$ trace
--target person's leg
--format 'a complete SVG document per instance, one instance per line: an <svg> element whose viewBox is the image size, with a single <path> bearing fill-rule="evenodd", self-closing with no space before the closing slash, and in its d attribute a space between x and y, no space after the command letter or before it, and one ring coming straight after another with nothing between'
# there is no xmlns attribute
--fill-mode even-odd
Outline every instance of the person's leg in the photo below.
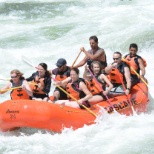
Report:
<svg viewBox="0 0 154 154"><path fill-rule="evenodd" d="M80 108L78 103L76 101L62 100L58 100L54 103L57 104L61 104L71 107L76 108Z"/></svg>
<svg viewBox="0 0 154 154"><path fill-rule="evenodd" d="M93 105L97 103L103 101L103 97L100 95L95 95L90 99L88 101L90 105Z"/></svg>
<svg viewBox="0 0 154 154"><path fill-rule="evenodd" d="M54 101L59 100L60 96L60 92L58 88L55 88L53 95L54 99Z"/></svg>
<svg viewBox="0 0 154 154"><path fill-rule="evenodd" d="M42 99L44 100L42 101L48 102L49 98L48 97L46 97Z"/></svg>

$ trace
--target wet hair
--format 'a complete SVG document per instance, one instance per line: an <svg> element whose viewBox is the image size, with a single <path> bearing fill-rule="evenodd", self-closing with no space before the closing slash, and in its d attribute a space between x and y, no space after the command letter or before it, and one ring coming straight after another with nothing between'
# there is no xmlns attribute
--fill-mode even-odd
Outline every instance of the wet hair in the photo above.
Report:
<svg viewBox="0 0 154 154"><path fill-rule="evenodd" d="M17 74L18 77L19 75L21 80L26 78L23 77L23 73L18 70L19 69L15 69L11 71L10 74L14 74L13 73Z"/></svg>
<svg viewBox="0 0 154 154"><path fill-rule="evenodd" d="M51 74L47 69L48 67L46 63L41 63L38 65L42 66L45 71L45 76L50 77L51 75Z"/></svg>
<svg viewBox="0 0 154 154"><path fill-rule="evenodd" d="M98 61L93 61L91 64L91 68L93 71L93 66L94 64L98 64L100 68L100 73L102 69L102 66L100 62Z"/></svg>
<svg viewBox="0 0 154 154"><path fill-rule="evenodd" d="M116 52L113 53L115 54L119 54L121 59L122 55L120 52L116 51Z"/></svg>
<svg viewBox="0 0 154 154"><path fill-rule="evenodd" d="M98 39L97 36L92 36L88 39L90 40L94 40L97 44L98 43Z"/></svg>
<svg viewBox="0 0 154 154"><path fill-rule="evenodd" d="M134 43L132 43L131 45L130 43L129 49L131 48L135 48L138 52L138 45Z"/></svg>
<svg viewBox="0 0 154 154"><path fill-rule="evenodd" d="M79 74L79 69L77 68L71 68L70 72L71 71L75 71L78 76Z"/></svg>

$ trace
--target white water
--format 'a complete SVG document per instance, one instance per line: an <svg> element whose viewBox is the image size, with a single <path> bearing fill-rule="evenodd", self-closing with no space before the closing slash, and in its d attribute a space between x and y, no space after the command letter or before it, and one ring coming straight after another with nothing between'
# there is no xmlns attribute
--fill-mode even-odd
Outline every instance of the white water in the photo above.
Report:
<svg viewBox="0 0 154 154"><path fill-rule="evenodd" d="M149 82L150 92L150 103L148 113L139 115L127 117L120 115L105 115L97 120L97 124L82 128L75 131L69 129L65 129L62 134L54 134L50 132L25 128L11 132L4 133L0 131L0 153L9 154L16 154L39 153L43 154L48 153L83 153L128 154L150 154L154 153L153 147L154 143L154 107L153 103L154 91L154 72L153 54L154 46L154 14L153 12L154 4L153 0L144 1L136 0L80 0L77 1L73 0L69 1L65 0L38 0L1 0L0 5L0 60L1 64L0 71L0 78L4 78L8 79L10 71L16 68L22 71L27 77L36 70L26 64L22 59L23 54L36 65L41 62L47 63L50 69L55 68L55 64L58 58L64 57L68 60L68 65L72 64L79 52L80 47L83 46L89 50L89 42L88 40L91 35L97 35L99 39L99 45L105 49L109 64L112 60L112 53L117 50L126 54L130 43L137 43L139 46L139 55L143 56L147 61L148 65L146 69L146 76ZM0 96L0 103L9 98L9 92ZM4 86L6 82L0 80L0 87ZM82 54L79 59L83 58L84 54ZM52 90L55 88L52 85Z"/></svg>

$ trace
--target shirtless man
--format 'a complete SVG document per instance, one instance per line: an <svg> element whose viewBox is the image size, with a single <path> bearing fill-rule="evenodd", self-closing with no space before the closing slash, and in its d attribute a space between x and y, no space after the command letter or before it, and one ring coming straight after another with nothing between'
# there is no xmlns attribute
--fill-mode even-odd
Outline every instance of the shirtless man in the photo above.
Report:
<svg viewBox="0 0 154 154"><path fill-rule="evenodd" d="M85 56L83 60L82 60L76 65L73 67L77 67L77 68L82 66L87 63L87 64L91 70L91 63L94 61L99 61L101 63L102 67L103 70L107 65L106 59L106 55L104 49L103 49L98 46L98 38L95 36L91 36L89 39L90 44L91 48L90 50L86 51L84 47L82 47L79 49L85 53Z"/></svg>

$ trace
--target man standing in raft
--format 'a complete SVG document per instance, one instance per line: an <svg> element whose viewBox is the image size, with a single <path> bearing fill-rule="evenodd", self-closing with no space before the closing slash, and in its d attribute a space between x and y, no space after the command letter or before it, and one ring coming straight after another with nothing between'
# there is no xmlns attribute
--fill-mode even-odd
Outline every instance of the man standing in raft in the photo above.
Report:
<svg viewBox="0 0 154 154"><path fill-rule="evenodd" d="M0 90L0 94L2 94L8 91L8 90L12 90L10 94L12 100L26 99L30 99L34 96L33 95L32 91L28 83L23 76L23 72L22 74L19 70L15 69L16 70L12 70L10 74L11 74L11 79L9 83Z"/></svg>
<svg viewBox="0 0 154 154"><path fill-rule="evenodd" d="M105 72L108 73L109 73L109 79L113 85L113 86L118 88L120 86L124 83L126 86L125 94L128 95L130 93L131 85L131 80L130 69L128 65L124 62L121 60L122 56L123 55L119 52L114 52L113 57L114 62L110 65L105 68Z"/></svg>
<svg viewBox="0 0 154 154"><path fill-rule="evenodd" d="M101 64L102 69L103 69L107 66L106 55L104 49L100 48L98 45L98 38L95 36L91 36L89 39L90 44L91 48L90 50L86 51L84 47L82 47L79 49L85 53L85 56L83 60L82 60L76 65L73 67L78 67L76 68L83 66L86 62L89 67L91 70L91 63L94 61L99 61Z"/></svg>
<svg viewBox="0 0 154 154"><path fill-rule="evenodd" d="M53 69L52 71L52 75L55 75L55 80L58 81L62 81L68 77L70 76L70 67L67 66L67 63L65 59L64 58L60 58L60 60L59 58L56 64L57 68ZM60 99L61 100L67 99L67 95L62 91L58 88L56 87L53 94L54 100L55 101Z"/></svg>
<svg viewBox="0 0 154 154"><path fill-rule="evenodd" d="M138 48L137 44L133 43L131 45L130 43L129 51L130 53L124 56L124 61L130 66L131 70L131 75L133 83L132 83L133 85L139 82L140 81L137 75L137 73L140 74L141 71L141 73L140 77L141 75L142 79L146 81L145 77L144 79L145 72L146 62L141 56L137 55Z"/></svg>

